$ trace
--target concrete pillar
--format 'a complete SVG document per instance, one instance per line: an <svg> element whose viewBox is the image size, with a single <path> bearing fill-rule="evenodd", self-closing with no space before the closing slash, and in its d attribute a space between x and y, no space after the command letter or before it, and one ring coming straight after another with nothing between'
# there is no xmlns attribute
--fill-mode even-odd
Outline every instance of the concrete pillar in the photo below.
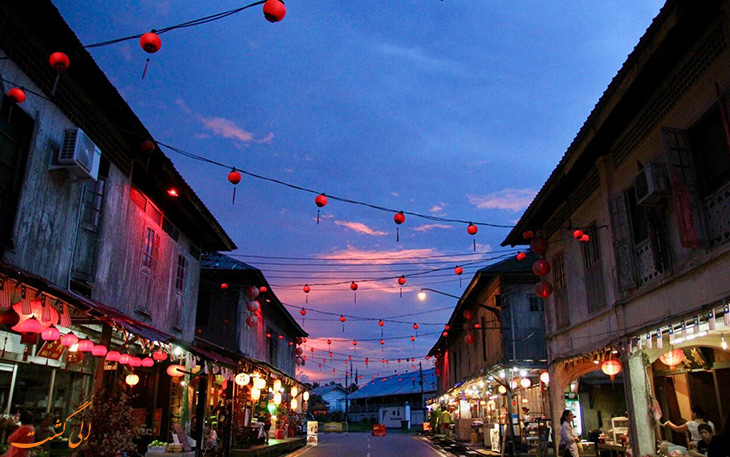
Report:
<svg viewBox="0 0 730 457"><path fill-rule="evenodd" d="M634 456L652 455L656 454L656 440L654 432L653 420L650 411L652 391L647 379L646 368L649 362L643 351L638 351L622 361L624 372L624 381L627 407L629 414L631 446Z"/></svg>
<svg viewBox="0 0 730 457"><path fill-rule="evenodd" d="M560 438L560 418L565 407L565 385L571 380L564 380L562 376L562 364L559 362L549 365L548 369L550 380L548 387L550 414L553 437L553 444L556 457L561 454L558 450Z"/></svg>

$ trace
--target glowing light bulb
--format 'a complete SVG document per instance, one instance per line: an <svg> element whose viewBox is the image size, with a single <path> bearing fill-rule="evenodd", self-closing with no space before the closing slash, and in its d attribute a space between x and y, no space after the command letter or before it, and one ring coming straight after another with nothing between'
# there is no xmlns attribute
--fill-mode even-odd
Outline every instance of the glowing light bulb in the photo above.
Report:
<svg viewBox="0 0 730 457"><path fill-rule="evenodd" d="M420 301L421 299L421 301L425 300L426 297L426 293L425 292L421 290L417 295Z"/></svg>
<svg viewBox="0 0 730 457"><path fill-rule="evenodd" d="M721 339L721 346L723 350L727 351L728 349L728 345L723 336Z"/></svg>

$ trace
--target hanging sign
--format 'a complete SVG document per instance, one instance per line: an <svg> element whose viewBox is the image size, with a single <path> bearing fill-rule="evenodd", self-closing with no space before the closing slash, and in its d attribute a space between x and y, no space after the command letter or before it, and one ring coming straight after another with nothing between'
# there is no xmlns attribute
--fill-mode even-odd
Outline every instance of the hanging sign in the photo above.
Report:
<svg viewBox="0 0 730 457"><path fill-rule="evenodd" d="M60 339L55 341L46 341L42 346L37 355L39 357L43 357L55 360L59 360L63 354L63 353L66 348L61 344Z"/></svg>

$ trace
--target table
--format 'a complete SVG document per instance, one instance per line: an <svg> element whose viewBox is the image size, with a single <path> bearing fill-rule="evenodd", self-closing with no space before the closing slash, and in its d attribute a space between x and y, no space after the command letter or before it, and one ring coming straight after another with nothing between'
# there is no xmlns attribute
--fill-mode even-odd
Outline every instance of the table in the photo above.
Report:
<svg viewBox="0 0 730 457"><path fill-rule="evenodd" d="M597 446L597 451L598 457L600 457L601 451L608 451L611 457L624 456L626 452L626 447L619 444L611 443L598 443Z"/></svg>

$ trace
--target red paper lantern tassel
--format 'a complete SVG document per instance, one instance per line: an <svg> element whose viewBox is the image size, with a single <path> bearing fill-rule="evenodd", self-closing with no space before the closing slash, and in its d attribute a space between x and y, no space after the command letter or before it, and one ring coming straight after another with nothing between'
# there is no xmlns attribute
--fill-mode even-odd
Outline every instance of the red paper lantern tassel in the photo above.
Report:
<svg viewBox="0 0 730 457"><path fill-rule="evenodd" d="M67 308L67 304L63 302L62 309L62 313L60 317L60 325L64 327L69 327L71 324L71 319Z"/></svg>
<svg viewBox="0 0 730 457"><path fill-rule="evenodd" d="M397 232L397 242L399 242L399 229L397 226L396 230Z"/></svg>
<svg viewBox="0 0 730 457"><path fill-rule="evenodd" d="M142 80L145 78L148 68L150 61L149 57L148 59L147 57L145 64L141 78Z"/></svg>

